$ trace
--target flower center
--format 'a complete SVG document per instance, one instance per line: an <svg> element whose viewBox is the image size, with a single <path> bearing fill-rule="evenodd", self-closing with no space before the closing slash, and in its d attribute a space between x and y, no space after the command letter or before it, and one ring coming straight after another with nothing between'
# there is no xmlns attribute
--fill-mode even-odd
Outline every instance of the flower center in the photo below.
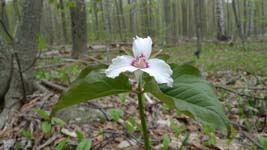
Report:
<svg viewBox="0 0 267 150"><path fill-rule="evenodd" d="M133 66L140 69L148 68L149 66L148 62L147 61L147 60L143 54L140 55L133 60L131 64Z"/></svg>

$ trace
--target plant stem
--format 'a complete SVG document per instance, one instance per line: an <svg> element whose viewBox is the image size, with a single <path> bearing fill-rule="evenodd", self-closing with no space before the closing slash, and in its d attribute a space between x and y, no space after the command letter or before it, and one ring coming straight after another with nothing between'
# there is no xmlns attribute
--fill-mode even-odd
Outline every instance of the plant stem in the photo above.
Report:
<svg viewBox="0 0 267 150"><path fill-rule="evenodd" d="M149 141L148 133L146 123L144 110L144 106L142 96L142 85L141 81L140 83L141 79L139 79L138 88L139 92L138 93L138 103L139 113L141 121L143 135L145 147L145 150L150 150Z"/></svg>

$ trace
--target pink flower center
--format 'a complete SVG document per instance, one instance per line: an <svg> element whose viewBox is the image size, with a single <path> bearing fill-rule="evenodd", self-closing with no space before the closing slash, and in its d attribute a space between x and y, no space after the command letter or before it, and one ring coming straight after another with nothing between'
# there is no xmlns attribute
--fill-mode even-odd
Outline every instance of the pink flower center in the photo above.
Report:
<svg viewBox="0 0 267 150"><path fill-rule="evenodd" d="M150 67L149 66L148 62L147 61L147 60L143 54L141 54L141 55L137 57L132 61L131 65L137 68L142 69Z"/></svg>

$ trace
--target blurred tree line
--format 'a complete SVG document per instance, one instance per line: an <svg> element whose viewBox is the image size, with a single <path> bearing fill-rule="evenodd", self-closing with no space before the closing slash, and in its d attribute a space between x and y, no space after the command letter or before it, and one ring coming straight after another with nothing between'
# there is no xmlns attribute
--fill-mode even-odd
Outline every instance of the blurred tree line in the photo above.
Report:
<svg viewBox="0 0 267 150"><path fill-rule="evenodd" d="M265 9L267 5L266 0L44 0L44 5L42 9L41 28L41 34L47 43L51 44L68 43L72 43L72 25L80 20L84 20L82 24L86 25L83 33L87 35L85 40L90 43L95 42L106 42L107 38L113 41L129 41L134 35L145 36L150 35L159 42L163 43L174 43L181 39L189 40L196 38L196 24L199 24L200 36L204 39L218 38L222 40L227 39L227 36L240 36L240 33L244 38L253 37L264 36L266 29L267 19ZM6 3L6 9L9 26L13 34L16 30L18 15L21 10L20 0L11 0ZM72 10L77 6L79 11L83 6L85 11L76 13L76 17ZM196 9L195 5L197 3L199 9ZM199 23L196 22L199 17Z"/></svg>

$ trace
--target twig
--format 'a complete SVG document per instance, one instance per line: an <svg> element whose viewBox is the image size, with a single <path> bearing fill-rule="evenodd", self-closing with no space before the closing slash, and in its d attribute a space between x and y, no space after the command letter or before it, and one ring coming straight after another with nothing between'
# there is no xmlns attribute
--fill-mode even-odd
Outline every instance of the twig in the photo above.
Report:
<svg viewBox="0 0 267 150"><path fill-rule="evenodd" d="M101 64L103 64L107 65L108 64L100 60L90 56L85 56L85 57L95 61Z"/></svg>
<svg viewBox="0 0 267 150"><path fill-rule="evenodd" d="M106 120L110 121L111 120L108 114L101 105L98 104L93 102L88 102L89 105L93 105L93 106L97 108L95 109L99 109L104 115L106 119Z"/></svg>
<svg viewBox="0 0 267 150"><path fill-rule="evenodd" d="M67 89L67 88L57 84L44 80L41 80L41 84L42 84L57 91L60 92L62 92Z"/></svg>
<svg viewBox="0 0 267 150"><path fill-rule="evenodd" d="M258 148L263 149L262 145L258 143L258 141L251 137L248 132L241 130L239 131L250 141L255 144Z"/></svg>
<svg viewBox="0 0 267 150"><path fill-rule="evenodd" d="M49 93L49 92L44 86L39 83L41 82L34 82L33 84L35 89L37 89L43 93Z"/></svg>
<svg viewBox="0 0 267 150"><path fill-rule="evenodd" d="M58 138L57 136L53 136L49 139L43 144L37 147L37 150L40 150L53 142Z"/></svg>
<svg viewBox="0 0 267 150"><path fill-rule="evenodd" d="M267 92L267 87L233 87L236 89L245 89L259 91L265 91L266 90Z"/></svg>
<svg viewBox="0 0 267 150"><path fill-rule="evenodd" d="M258 143L258 141L249 135L249 133L243 130L244 128L245 127L237 123L231 122L231 124L232 124L238 128L240 133L245 136L248 140L255 144L258 148L263 149L262 145Z"/></svg>
<svg viewBox="0 0 267 150"><path fill-rule="evenodd" d="M53 64L44 66L36 67L35 70L49 69L52 68L57 67L61 67L65 65L65 63L60 63L58 64Z"/></svg>
<svg viewBox="0 0 267 150"><path fill-rule="evenodd" d="M257 100L261 100L266 101L267 100L266 96L265 98L256 97L251 95L249 95L235 91L231 89L218 85L215 85L216 88L222 89L229 92L233 93L240 96L245 97L251 98Z"/></svg>

